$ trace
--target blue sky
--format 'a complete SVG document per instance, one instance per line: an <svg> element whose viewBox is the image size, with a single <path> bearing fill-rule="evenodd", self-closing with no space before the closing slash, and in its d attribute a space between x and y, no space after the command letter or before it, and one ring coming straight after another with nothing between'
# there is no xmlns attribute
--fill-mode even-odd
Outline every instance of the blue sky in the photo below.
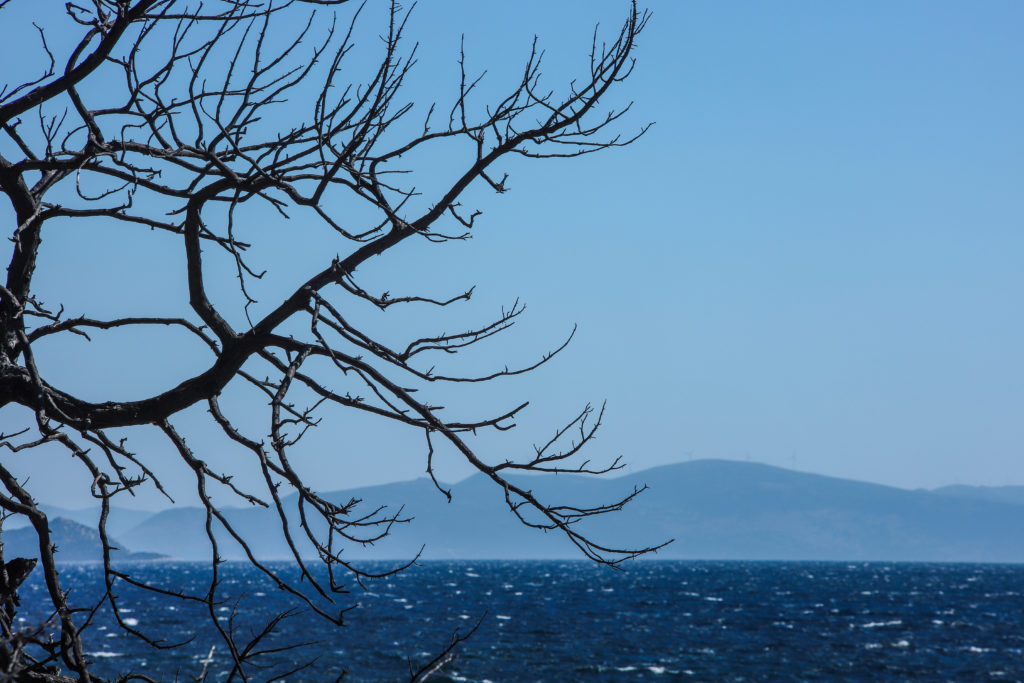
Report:
<svg viewBox="0 0 1024 683"><path fill-rule="evenodd" d="M481 188L471 195L485 211L470 242L437 247L418 242L370 265L358 276L385 289L443 294L477 283L473 304L450 320L469 322L521 297L529 309L519 329L469 361L488 368L527 360L560 342L576 322L580 330L565 354L533 375L452 399L456 408L533 401L517 432L481 442L495 460L521 453L588 401L609 400L604 429L589 455L598 462L622 455L633 471L692 458L746 459L814 472L914 488L952 484L1024 484L1024 315L1024 96L1019 85L1024 74L1024 5L1014 2L781 2L731 3L649 2L653 17L639 44L637 72L611 99L636 103L622 130L657 122L636 145L576 160L510 164L510 193L497 197ZM594 22L613 32L629 7L624 1L488 3L423 1L413 12L408 34L422 46L407 96L419 104L454 93L459 35L464 33L471 69L489 69L485 84L501 91L521 66L535 32L543 48L551 88L584 71ZM149 233L119 238L116 247L95 254L95 237L70 232L48 240L39 278L49 304L63 300L70 313L99 313L114 300L103 293L133 281L134 306L161 300L183 264L170 241L153 245ZM417 477L425 470L420 435L358 427L344 414L330 414L308 445L305 466L326 490ZM135 394L171 385L203 359L155 337L122 341L116 351L54 347L43 361L68 387ZM266 254L282 289L321 265L302 250ZM75 500L74 487L52 475L54 463L41 460L19 464L37 482L36 497ZM366 317L395 335L414 324L431 328L434 313L420 311L393 322ZM459 162L455 153L419 160L426 175ZM198 414L186 417L193 443L212 438ZM470 471L446 455L441 475L454 481ZM161 444L143 433L137 441L159 461ZM8 432L21 415L4 408L0 428ZM368 18L363 25L371 48L379 30ZM136 366L110 371L126 357Z"/></svg>

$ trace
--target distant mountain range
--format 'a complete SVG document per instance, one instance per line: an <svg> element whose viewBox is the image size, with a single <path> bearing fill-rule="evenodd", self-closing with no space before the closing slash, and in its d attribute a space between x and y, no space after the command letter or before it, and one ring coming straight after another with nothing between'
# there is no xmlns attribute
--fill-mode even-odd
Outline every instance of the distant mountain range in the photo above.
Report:
<svg viewBox="0 0 1024 683"><path fill-rule="evenodd" d="M614 501L645 482L650 488L620 512L587 521L584 529L604 545L645 546L676 539L654 557L665 559L1024 562L1024 487L981 487L953 486L932 490L908 490L805 473L749 462L701 460L655 468L615 478L569 475L522 477L516 480L544 500L566 504L594 504ZM507 509L502 492L481 474L452 486L451 504L426 479L327 493L328 498L342 504L354 498L364 501L359 508L368 511L380 505L404 506L403 516L415 517L411 523L396 525L391 536L371 547L355 546L344 551L348 558L411 558L423 547L423 559L536 559L579 558L579 553L562 535L524 528ZM153 514L115 509L110 533L132 551L165 555L184 560L209 560L204 528L205 512L184 506ZM257 556L277 559L288 554L276 515L260 508L228 508L225 516L251 543ZM241 560L243 551L224 533L218 539L223 557ZM59 542L61 559L81 560L88 550ZM64 511L73 522L95 525L96 511ZM15 534L8 525L3 540L8 547ZM284 499L286 509L295 509L295 496ZM62 516L57 508L49 508L50 519Z"/></svg>
<svg viewBox="0 0 1024 683"><path fill-rule="evenodd" d="M154 514L154 512L111 506L107 521L107 533L116 537L122 533L138 526ZM39 507L46 513L49 519L63 518L94 529L98 524L101 512L99 507L72 509L42 503ZM29 526L28 518L21 516L13 516L4 521L4 530L6 531Z"/></svg>
<svg viewBox="0 0 1024 683"><path fill-rule="evenodd" d="M55 559L65 562L96 562L102 560L102 544L99 534L94 525L90 526L61 517L49 517L49 524L52 539L56 550ZM4 555L7 560L16 557L38 557L38 540L34 530L26 526L13 529L5 529L3 533ZM166 556L159 553L126 551L115 539L107 538L118 549L112 556L118 561L133 561L162 559Z"/></svg>
<svg viewBox="0 0 1024 683"><path fill-rule="evenodd" d="M975 500L1004 503L1016 505L1024 505L1024 486L1008 486L986 487L959 485L952 485L933 490L937 493L945 496L955 497L968 500Z"/></svg>

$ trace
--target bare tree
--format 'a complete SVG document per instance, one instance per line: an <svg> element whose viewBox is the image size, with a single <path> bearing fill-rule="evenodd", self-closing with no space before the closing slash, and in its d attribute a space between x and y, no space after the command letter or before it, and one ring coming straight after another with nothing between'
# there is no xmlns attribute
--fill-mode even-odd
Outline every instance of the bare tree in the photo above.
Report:
<svg viewBox="0 0 1024 683"><path fill-rule="evenodd" d="M430 292L401 295L373 291L355 278L357 269L410 239L443 242L468 238L479 213L459 204L472 186L506 192L507 160L580 156L631 143L646 129L621 137L613 129L628 108L602 107L609 90L632 71L634 43L648 18L633 6L619 32L603 43L596 32L587 72L558 91L541 84L541 53L535 45L505 94L480 104L481 79L459 58L460 78L451 101L426 105L402 100L416 52L402 41L409 14L392 2L376 66L357 80L348 64L361 7L345 21L336 14L345 0L212 0L198 5L174 0L88 0L67 3L65 19L75 24L78 42L48 41L47 27L38 25L38 74L0 89L0 185L15 221L6 282L0 290L0 406L17 405L33 418L0 440L8 454L58 445L86 470L101 511L98 530L104 545L105 605L129 634L151 638L119 615L119 588L132 585L205 605L236 666L231 677L246 678L254 641L243 645L214 616L220 584L218 539L229 537L243 549L252 564L326 621L341 624L335 596L368 572L343 557L345 546L379 541L404 517L390 508L370 509L328 501L293 467L292 448L318 420L317 410L331 405L373 415L423 434L425 466L441 494L451 497L434 476L433 450L442 440L491 480L511 511L527 526L560 532L595 562L614 565L654 549L607 547L580 530L579 520L619 509L639 492L584 508L541 499L507 477L515 471L601 473L621 467L618 460L596 468L578 456L601 422L601 411L585 408L524 459L496 459L472 445L478 431L510 429L526 403L487 417L448 418L428 398L433 385L492 381L532 371L566 347L568 339L530 364L473 375L436 371L432 358L450 356L509 329L525 310L519 303L460 333L419 333L397 345L350 319L351 302L366 301L382 310L402 305L447 307L470 299L472 288L447 298ZM87 230L104 220L147 232L185 255L189 309L181 316L67 317L60 302L37 299L32 280L48 226L70 220ZM184 596L143 582L115 563L106 523L112 499L150 487L163 492L154 464L124 436L143 425L155 426L194 475L195 491L205 510L211 574L207 592ZM34 346L58 335L97 336L118 328L159 328L186 334L209 354L206 369L142 400L92 402L50 383L35 361ZM48 519L24 483L0 462L0 509L27 518L38 537L40 565L55 619L33 633L13 627L16 587L3 571L5 610L0 664L15 680L59 680L58 667L85 681L94 680L82 643L92 613L73 610L57 567ZM312 217L336 239L337 256L307 253L307 277L273 305L258 304L253 289L268 264L252 262L252 248L261 233L241 225L253 204L285 226L292 212ZM213 499L225 493L275 512L307 590L284 579L253 553ZM197 404L258 470L263 483L255 489L236 483L188 441L178 420L183 412ZM440 191L424 198L409 182L403 160L426 148L464 165ZM255 432L239 422L223 395L247 390L269 404L267 424ZM211 270L227 262L237 286L238 307L217 301L210 291ZM29 29L3 17L18 0L0 0L0 24L5 32ZM328 579L321 578L304 549L311 546ZM284 492L297 494L297 508L286 511ZM298 27L283 43L277 26ZM436 668L443 655L413 676ZM216 249L227 259L203 258ZM286 18L302 12L300 24Z"/></svg>

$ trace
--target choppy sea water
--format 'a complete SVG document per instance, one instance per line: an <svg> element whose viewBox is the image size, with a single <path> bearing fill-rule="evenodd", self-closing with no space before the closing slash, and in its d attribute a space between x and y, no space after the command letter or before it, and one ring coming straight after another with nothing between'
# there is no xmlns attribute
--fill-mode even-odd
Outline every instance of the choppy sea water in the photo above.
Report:
<svg viewBox="0 0 1024 683"><path fill-rule="evenodd" d="M357 587L338 606L360 605L346 615L347 626L339 630L301 613L282 622L279 632L262 643L264 649L295 641L312 643L304 649L264 657L266 668L253 671L252 680L267 680L315 656L312 667L283 677L288 681L331 681L347 669L346 681L387 681L408 678L409 661L421 665L446 645L454 630L481 626L439 680L476 681L836 681L1024 681L1024 565L637 561L621 573L581 562L487 562L425 562L398 576ZM136 669L160 680L190 680L199 673L217 636L204 609L122 589L121 617L150 635L170 643L194 638L182 648L158 651L125 635L113 625L110 614L99 614L87 633L86 647L102 672L111 675ZM295 605L248 566L224 564L226 601L213 614L223 628L233 625L243 636L275 613ZM202 586L209 569L201 564L152 563L132 566L132 574L167 585ZM99 568L82 565L63 569L65 584L77 586L71 598L83 604L100 583ZM45 618L44 591L37 581L23 587L22 624ZM223 645L211 657L208 680L224 680L231 664ZM232 621L231 614L238 597L242 605Z"/></svg>

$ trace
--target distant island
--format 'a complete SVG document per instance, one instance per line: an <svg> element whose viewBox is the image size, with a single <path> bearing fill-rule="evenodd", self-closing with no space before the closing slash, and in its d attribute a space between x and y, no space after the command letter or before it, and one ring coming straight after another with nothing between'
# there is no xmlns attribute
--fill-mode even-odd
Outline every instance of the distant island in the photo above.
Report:
<svg viewBox="0 0 1024 683"><path fill-rule="evenodd" d="M55 560L62 562L102 562L102 543L94 523L89 525L60 516L53 516L48 514L50 527L56 551ZM25 526L19 528L5 529L3 533L4 552L6 558L21 557L39 557L37 536L31 527ZM112 554L112 560L117 562L165 559L167 555L152 551L134 552L126 551L117 540L110 539L112 544L119 549Z"/></svg>
<svg viewBox="0 0 1024 683"><path fill-rule="evenodd" d="M571 503L611 502L645 483L650 487L622 511L589 521L594 537L611 544L644 545L675 539L653 559L989 562L1024 562L1024 487L983 487L953 486L932 490L910 490L793 471L757 463L699 459L611 478L562 475L521 479L539 496ZM353 547L345 551L350 559L412 558L425 544L422 559L579 559L576 549L557 533L542 533L519 525L490 481L480 474L452 486L452 504L425 479L333 492L327 497L342 502L359 497L365 506L402 506L415 521L395 528L391 537L370 548ZM108 527L118 540L120 560L138 560L167 556L183 560L209 560L202 524L206 514L198 508L180 507L152 514L113 508ZM66 510L46 506L57 540L60 561L98 560L97 510ZM226 517L253 542L253 549L261 558L285 558L289 554L271 512L258 508L227 508ZM5 553L31 556L34 536L29 529L12 529L10 518L4 526ZM228 559L242 559L242 550L223 534L221 553ZM285 499L289 510L295 499Z"/></svg>

